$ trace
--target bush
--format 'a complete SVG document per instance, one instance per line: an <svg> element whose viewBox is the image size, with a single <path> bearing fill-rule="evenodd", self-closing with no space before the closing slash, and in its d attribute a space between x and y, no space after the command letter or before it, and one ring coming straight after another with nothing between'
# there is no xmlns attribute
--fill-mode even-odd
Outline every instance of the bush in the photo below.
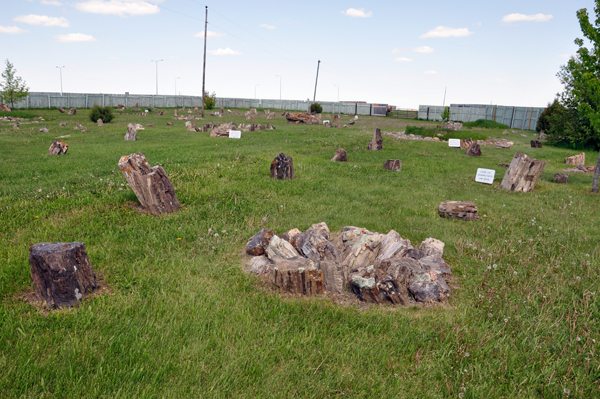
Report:
<svg viewBox="0 0 600 399"><path fill-rule="evenodd" d="M214 109L216 105L216 92L213 91L212 96L209 92L205 92L204 103L205 109L210 110Z"/></svg>
<svg viewBox="0 0 600 399"><path fill-rule="evenodd" d="M113 109L109 107L103 107L98 105L94 105L94 107L90 111L89 117L92 122L97 122L99 118L105 123L111 122L114 118Z"/></svg>
<svg viewBox="0 0 600 399"><path fill-rule="evenodd" d="M475 120L477 121L463 123L464 128L465 127L473 127L488 128L509 129L509 126L502 124L492 120L481 119Z"/></svg>
<svg viewBox="0 0 600 399"><path fill-rule="evenodd" d="M405 132L408 136L410 134L419 135L423 137L437 137L441 140L447 140L451 138L460 139L465 139L470 138L474 140L485 140L488 138L482 134L476 134L471 132L463 131L456 131L448 129L443 129L432 127L427 127L407 126Z"/></svg>
<svg viewBox="0 0 600 399"><path fill-rule="evenodd" d="M312 103L310 107L311 113L322 113L323 111L322 107L319 103L315 102L316 103Z"/></svg>

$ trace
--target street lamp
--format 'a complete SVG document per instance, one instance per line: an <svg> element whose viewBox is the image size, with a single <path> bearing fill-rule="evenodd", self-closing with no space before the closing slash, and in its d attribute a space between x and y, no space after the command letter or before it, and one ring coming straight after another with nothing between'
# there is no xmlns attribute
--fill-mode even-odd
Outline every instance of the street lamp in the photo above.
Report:
<svg viewBox="0 0 600 399"><path fill-rule="evenodd" d="M158 95L158 71L157 66L159 61L160 62L164 60L162 59L158 60L151 60L151 62L155 62L156 64L156 95Z"/></svg>
<svg viewBox="0 0 600 399"><path fill-rule="evenodd" d="M175 95L177 95L177 80L181 78L179 77L178 76L175 80Z"/></svg>
<svg viewBox="0 0 600 399"><path fill-rule="evenodd" d="M280 77L280 102L282 98L281 95L281 86L282 88L281 82L282 78L281 75L275 75L277 78L277 76Z"/></svg>
<svg viewBox="0 0 600 399"><path fill-rule="evenodd" d="M59 68L60 72L60 79L61 93L61 97L63 96L63 92L62 79L62 68L66 67L64 66L56 66L56 68Z"/></svg>
<svg viewBox="0 0 600 399"><path fill-rule="evenodd" d="M255 85L255 99L257 99L256 90L257 87L261 85Z"/></svg>
<svg viewBox="0 0 600 399"><path fill-rule="evenodd" d="M337 100L339 103L339 85L334 84L334 87L335 85L338 89L338 95Z"/></svg>

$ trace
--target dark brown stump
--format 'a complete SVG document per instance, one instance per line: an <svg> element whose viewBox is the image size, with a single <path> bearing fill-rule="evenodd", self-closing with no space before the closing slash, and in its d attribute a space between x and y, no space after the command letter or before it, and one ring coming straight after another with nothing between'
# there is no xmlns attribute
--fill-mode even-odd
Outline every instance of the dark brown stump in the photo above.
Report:
<svg viewBox="0 0 600 399"><path fill-rule="evenodd" d="M376 128L372 141L370 142L368 146L368 150L382 150L382 143L383 141L381 131L379 128Z"/></svg>
<svg viewBox="0 0 600 399"><path fill-rule="evenodd" d="M155 215L174 212L179 209L180 204L174 192L171 182L162 166L157 165L151 168L143 154L139 153L135 153L128 156L123 156L119 161L118 165L141 204L146 209Z"/></svg>
<svg viewBox="0 0 600 399"><path fill-rule="evenodd" d="M558 173L554 175L554 182L556 183L563 184L567 184L568 182L568 174L564 174Z"/></svg>
<svg viewBox="0 0 600 399"><path fill-rule="evenodd" d="M124 141L136 141L137 139L137 131L134 125L130 123L127 128L127 132L124 139L126 140Z"/></svg>
<svg viewBox="0 0 600 399"><path fill-rule="evenodd" d="M346 151L342 148L338 148L335 153L331 161L336 162L347 162L347 155Z"/></svg>
<svg viewBox="0 0 600 399"><path fill-rule="evenodd" d="M452 218L467 221L479 220L478 213L478 209L475 203L466 201L446 201L441 203L438 210L438 214L442 217L447 218Z"/></svg>
<svg viewBox="0 0 600 399"><path fill-rule="evenodd" d="M400 171L401 169L401 160L393 159L387 159L383 167L384 169L392 171Z"/></svg>
<svg viewBox="0 0 600 399"><path fill-rule="evenodd" d="M246 251L249 255L258 256L265 254L266 249L268 246L270 241L273 236L273 230L268 230L263 229L252 237L248 242L246 247Z"/></svg>
<svg viewBox="0 0 600 399"><path fill-rule="evenodd" d="M270 167L271 174L271 178L284 180L287 179L294 179L295 177L293 166L293 161L291 157L287 156L283 153L276 156Z"/></svg>
<svg viewBox="0 0 600 399"><path fill-rule="evenodd" d="M531 140L530 144L532 148L542 148L542 143L540 141L536 140Z"/></svg>
<svg viewBox="0 0 600 399"><path fill-rule="evenodd" d="M274 266L271 270L271 274L270 279L272 284L282 291L298 295L311 296L324 293L324 280L322 271L316 269L313 262L305 258L298 258L296 259L277 259Z"/></svg>
<svg viewBox="0 0 600 399"><path fill-rule="evenodd" d="M172 122L167 122L167 126L172 126L175 124Z"/></svg>
<svg viewBox="0 0 600 399"><path fill-rule="evenodd" d="M96 278L85 249L84 243L80 242L66 243L56 242L58 243L41 243L31 246L29 260L31 271L31 278L36 296L50 308L69 307L76 304L84 296L98 288Z"/></svg>
<svg viewBox="0 0 600 399"><path fill-rule="evenodd" d="M522 153L516 153L500 185L501 188L506 190L528 192L533 190L545 166L546 162L533 159Z"/></svg>
<svg viewBox="0 0 600 399"><path fill-rule="evenodd" d="M476 157L481 156L481 149L479 144L475 143L473 143L467 151L466 154L467 156L471 156Z"/></svg>
<svg viewBox="0 0 600 399"><path fill-rule="evenodd" d="M66 113L66 112L62 107L58 107L59 112L62 113Z"/></svg>
<svg viewBox="0 0 600 399"><path fill-rule="evenodd" d="M48 155L57 155L66 154L68 150L68 144L57 140L55 140L51 145L48 152Z"/></svg>
<svg viewBox="0 0 600 399"><path fill-rule="evenodd" d="M76 110L77 112L76 108L71 108L68 113L68 115L76 115Z"/></svg>

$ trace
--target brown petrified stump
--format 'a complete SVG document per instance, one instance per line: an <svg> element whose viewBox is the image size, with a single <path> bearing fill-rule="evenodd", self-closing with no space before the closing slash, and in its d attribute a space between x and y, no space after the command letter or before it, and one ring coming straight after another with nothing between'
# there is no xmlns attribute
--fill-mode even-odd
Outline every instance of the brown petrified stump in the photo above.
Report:
<svg viewBox="0 0 600 399"><path fill-rule="evenodd" d="M68 113L68 115L76 115L76 110L77 112L76 108L71 108Z"/></svg>
<svg viewBox="0 0 600 399"><path fill-rule="evenodd" d="M246 252L250 255L257 256L265 254L266 249L269 245L270 241L273 236L273 231L271 230L262 229L262 230L252 237L248 242L246 246Z"/></svg>
<svg viewBox="0 0 600 399"><path fill-rule="evenodd" d="M369 144L368 146L368 150L382 150L382 143L383 141L381 131L379 128L376 128L373 138Z"/></svg>
<svg viewBox="0 0 600 399"><path fill-rule="evenodd" d="M129 123L127 127L127 132L124 138L126 142L127 141L136 141L137 139L137 130L135 126L131 123Z"/></svg>
<svg viewBox="0 0 600 399"><path fill-rule="evenodd" d="M29 262L31 270L31 278L36 296L50 308L67 307L74 305L84 296L95 290L98 286L94 272L87 255L83 242L66 243L58 242L56 243L40 243L30 247L30 253Z"/></svg>
<svg viewBox="0 0 600 399"><path fill-rule="evenodd" d="M98 126L103 126L103 121L100 117L97 121Z"/></svg>
<svg viewBox="0 0 600 399"><path fill-rule="evenodd" d="M532 148L542 148L542 143L538 140L531 140L530 144Z"/></svg>
<svg viewBox="0 0 600 399"><path fill-rule="evenodd" d="M347 155L346 151L342 148L338 148L335 153L331 161L336 162L347 162Z"/></svg>
<svg viewBox="0 0 600 399"><path fill-rule="evenodd" d="M56 140L54 141L53 141L48 151L48 155L57 155L66 154L68 150L68 144L61 141Z"/></svg>
<svg viewBox="0 0 600 399"><path fill-rule="evenodd" d="M506 190L528 192L533 190L546 164L546 162L530 158L526 155L521 153L516 153L500 185L500 187Z"/></svg>
<svg viewBox="0 0 600 399"><path fill-rule="evenodd" d="M277 259L271 270L271 274L270 279L272 284L280 290L286 292L299 295L311 296L324 293L323 271L317 269L311 260L304 258L295 258L293 259Z"/></svg>
<svg viewBox="0 0 600 399"><path fill-rule="evenodd" d="M446 201L441 203L438 210L438 214L442 217L447 218L452 218L467 221L479 220L478 213L478 209L475 203L466 201Z"/></svg>
<svg viewBox="0 0 600 399"><path fill-rule="evenodd" d="M464 155L475 157L481 156L481 150L480 145L476 143L472 143L470 147L468 148L466 154Z"/></svg>
<svg viewBox="0 0 600 399"><path fill-rule="evenodd" d="M120 158L118 165L141 204L147 210L156 215L166 213L170 213L178 210L180 204L176 196L170 180L162 166L158 165L151 168L143 154L139 153L136 153Z"/></svg>
<svg viewBox="0 0 600 399"><path fill-rule="evenodd" d="M275 118L275 112L272 112L268 114L266 119L269 120L274 120Z"/></svg>
<svg viewBox="0 0 600 399"><path fill-rule="evenodd" d="M387 159L383 167L384 169L392 171L400 171L401 169L401 160L395 159Z"/></svg>
<svg viewBox="0 0 600 399"><path fill-rule="evenodd" d="M460 148L463 149L470 149L473 143L473 140L470 138L466 138L468 139L461 139L460 142Z"/></svg>
<svg viewBox="0 0 600 399"><path fill-rule="evenodd" d="M554 182L556 183L563 184L567 184L568 182L568 174L564 174L558 173L554 175Z"/></svg>
<svg viewBox="0 0 600 399"><path fill-rule="evenodd" d="M287 179L294 179L295 177L293 166L293 161L291 157L287 156L283 153L278 154L270 166L271 178L284 180Z"/></svg>
<svg viewBox="0 0 600 399"><path fill-rule="evenodd" d="M581 153L570 157L565 158L565 164L569 164L579 166L585 166L585 153Z"/></svg>
<svg viewBox="0 0 600 399"><path fill-rule="evenodd" d="M287 123L293 123L298 124L302 123L307 124L320 124L320 120L316 117L309 114L297 112L298 113L286 113L285 118L286 116Z"/></svg>

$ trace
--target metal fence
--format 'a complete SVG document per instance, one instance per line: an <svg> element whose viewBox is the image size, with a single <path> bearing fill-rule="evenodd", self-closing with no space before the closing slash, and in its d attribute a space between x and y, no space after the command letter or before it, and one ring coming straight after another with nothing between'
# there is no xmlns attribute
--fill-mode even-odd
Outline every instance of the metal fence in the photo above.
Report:
<svg viewBox="0 0 600 399"><path fill-rule="evenodd" d="M150 95L109 94L93 93L69 93L31 92L25 99L15 104L15 109L34 108L89 108L96 105L115 107L119 104L126 106L170 108L179 107L202 107L202 96ZM216 108L262 108L307 112L312 101L261 99L229 98L218 98L216 100ZM337 113L382 116L387 114L387 104L350 103L346 102L319 102L323 108L323 113Z"/></svg>
<svg viewBox="0 0 600 399"><path fill-rule="evenodd" d="M461 122L471 122L480 119L493 120L499 123L504 124L514 129L531 130L535 130L537 123L539 117L545 108L537 107L522 107L474 104L450 104L450 120ZM444 110L444 107L438 106L419 106L419 119L442 121L441 114Z"/></svg>
<svg viewBox="0 0 600 399"><path fill-rule="evenodd" d="M398 110L392 110L392 111L388 113L388 117L396 118L401 119L417 119L419 115L419 111L411 110L400 110L396 109Z"/></svg>

